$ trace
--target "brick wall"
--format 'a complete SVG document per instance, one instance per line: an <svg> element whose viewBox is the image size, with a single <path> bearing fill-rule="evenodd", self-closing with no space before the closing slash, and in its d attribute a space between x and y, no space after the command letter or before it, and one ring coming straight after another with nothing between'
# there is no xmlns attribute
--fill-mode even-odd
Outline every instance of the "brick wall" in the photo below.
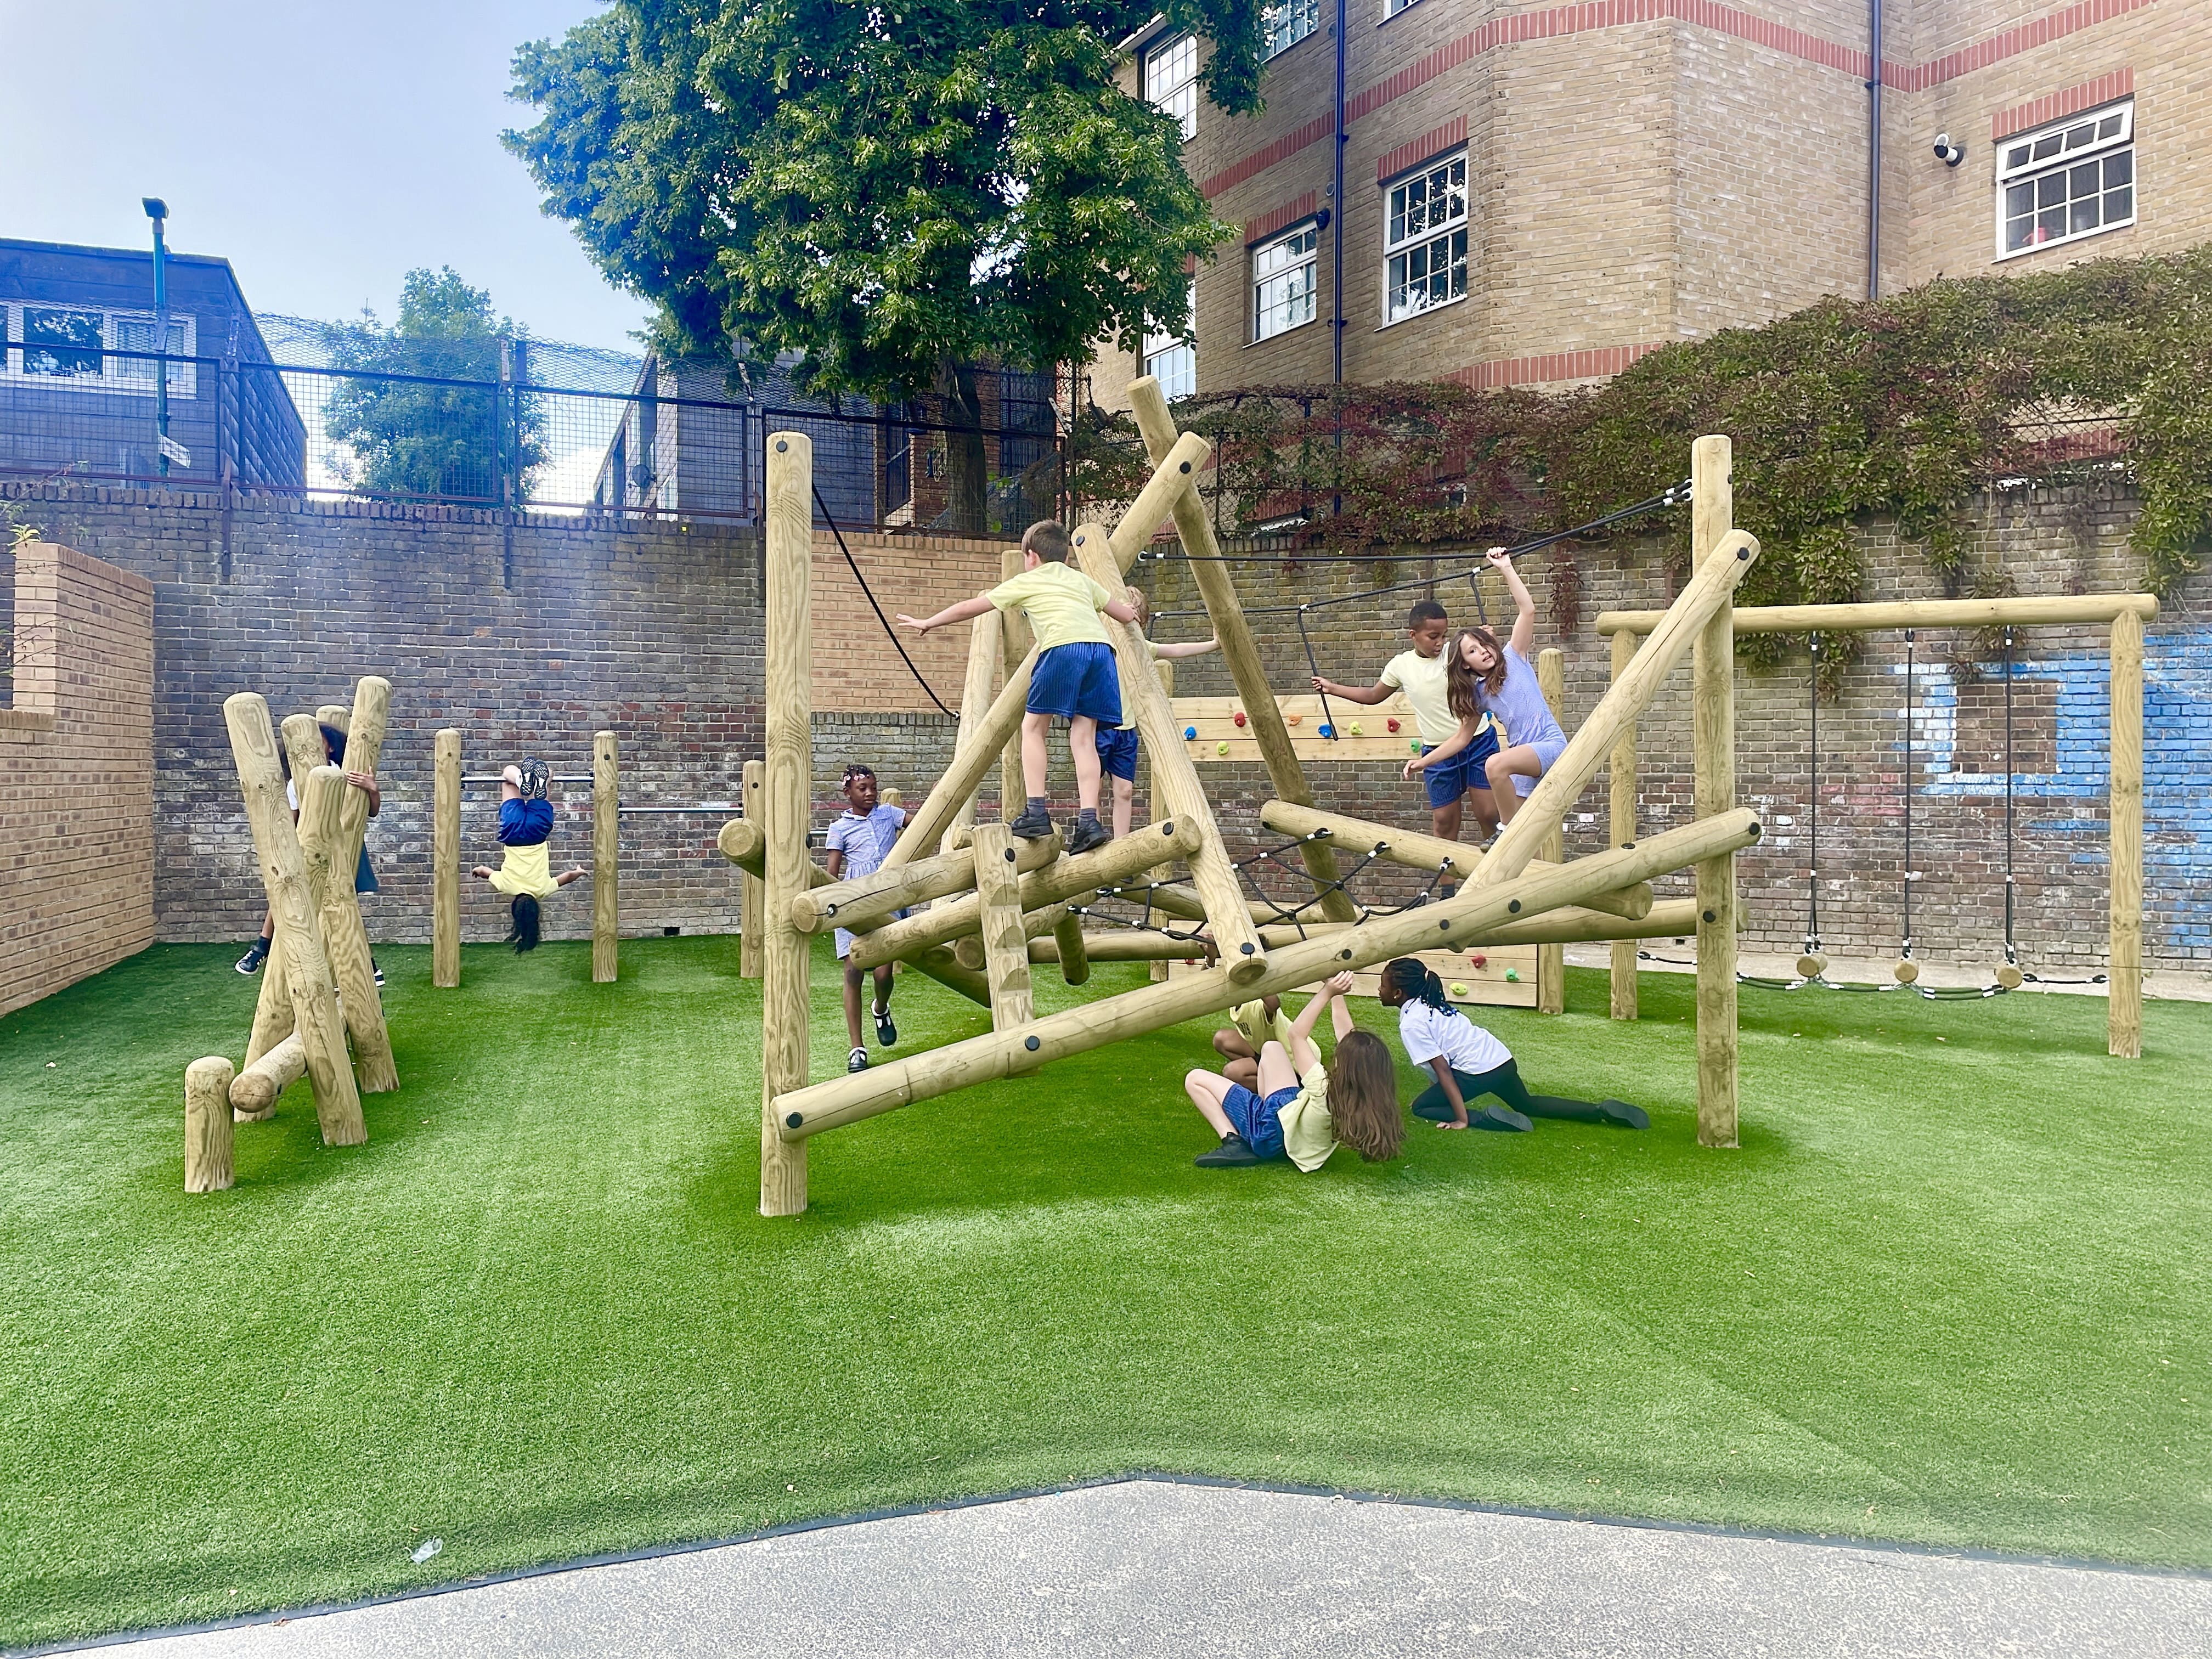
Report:
<svg viewBox="0 0 2212 1659"><path fill-rule="evenodd" d="M142 577L70 548L35 542L18 549L14 570L12 705L0 712L0 1015L30 1003L143 948L155 937L152 710L154 681L153 589Z"/></svg>

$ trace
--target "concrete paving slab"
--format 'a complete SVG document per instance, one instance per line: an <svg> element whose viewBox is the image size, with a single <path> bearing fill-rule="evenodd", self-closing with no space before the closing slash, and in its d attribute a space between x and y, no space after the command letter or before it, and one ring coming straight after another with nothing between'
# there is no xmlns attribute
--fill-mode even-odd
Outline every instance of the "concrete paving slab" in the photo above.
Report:
<svg viewBox="0 0 2212 1659"><path fill-rule="evenodd" d="M1930 1659L1937 1656L2064 1656L2066 1659L2203 1659L2212 1651L2212 1579L1975 1559L1139 1479L988 1504L838 1525L761 1540L544 1574L270 1623L128 1642L102 1650L137 1659L318 1659L391 1655L416 1659L560 1659L616 1653L670 1659L761 1654L912 1659L1177 1655L1324 1659L1449 1655L1455 1659L1691 1659L1739 1656Z"/></svg>

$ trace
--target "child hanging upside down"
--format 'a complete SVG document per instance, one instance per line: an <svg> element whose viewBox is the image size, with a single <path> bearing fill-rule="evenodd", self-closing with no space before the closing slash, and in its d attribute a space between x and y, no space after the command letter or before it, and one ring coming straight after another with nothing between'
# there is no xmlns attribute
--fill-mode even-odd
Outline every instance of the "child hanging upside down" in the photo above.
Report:
<svg viewBox="0 0 2212 1659"><path fill-rule="evenodd" d="M1597 1103L1529 1093L1508 1049L1492 1033L1469 1019L1446 999L1440 977L1416 958L1406 957L1389 962L1381 976L1377 995L1383 1006L1399 1008L1401 1040L1412 1063L1432 1070L1437 1080L1413 1103L1412 1112L1446 1130L1474 1128L1527 1133L1532 1116L1603 1123L1639 1129L1649 1127L1648 1115L1640 1109L1612 1098ZM1503 1103L1470 1115L1469 1103L1492 1095Z"/></svg>
<svg viewBox="0 0 2212 1659"><path fill-rule="evenodd" d="M1340 1143L1352 1146L1370 1163L1395 1158L1403 1144L1404 1124L1398 1106L1394 1063L1380 1039L1356 1029L1344 999L1352 982L1349 973L1329 978L1291 1025L1289 1045L1269 1039L1259 1050L1256 1090L1201 1068L1187 1073L1184 1086L1194 1104L1222 1139L1219 1146L1194 1160L1201 1167L1237 1167L1286 1158L1303 1171L1318 1170ZM1330 1007L1336 1041L1334 1076L1323 1066L1310 1035L1324 1006Z"/></svg>
<svg viewBox="0 0 2212 1659"><path fill-rule="evenodd" d="M539 759L526 757L519 765L511 764L503 769L498 838L506 849L499 869L479 864L471 872L510 897L511 931L507 940L520 953L535 949L541 940L540 900L589 873L583 866L572 867L556 876L550 872L549 844L555 811L546 795L550 769Z"/></svg>

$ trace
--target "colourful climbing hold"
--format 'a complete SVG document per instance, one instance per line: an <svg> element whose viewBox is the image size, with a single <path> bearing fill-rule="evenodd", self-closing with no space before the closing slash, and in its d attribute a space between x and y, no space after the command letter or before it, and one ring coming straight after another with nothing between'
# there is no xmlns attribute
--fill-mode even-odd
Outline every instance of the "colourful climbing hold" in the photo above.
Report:
<svg viewBox="0 0 2212 1659"><path fill-rule="evenodd" d="M1486 955L1477 952L1470 954L1469 960L1471 966L1479 970L1486 967L1487 963Z"/></svg>
<svg viewBox="0 0 2212 1659"><path fill-rule="evenodd" d="M1186 726L1184 735L1187 740L1195 740L1199 735L1194 726Z"/></svg>
<svg viewBox="0 0 2212 1659"><path fill-rule="evenodd" d="M1464 1000L1469 997L1470 992L1468 986L1462 982L1452 982L1449 989L1449 994L1453 999Z"/></svg>
<svg viewBox="0 0 2212 1659"><path fill-rule="evenodd" d="M1287 725L1295 726L1300 724L1303 717L1299 713L1290 713L1285 716Z"/></svg>
<svg viewBox="0 0 2212 1659"><path fill-rule="evenodd" d="M1318 727L1318 735L1324 738L1334 738L1335 734L1333 726L1324 723Z"/></svg>
<svg viewBox="0 0 2212 1659"><path fill-rule="evenodd" d="M1505 977L1506 981L1510 983L1519 983L1519 978L1517 970L1510 969L1506 971Z"/></svg>
<svg viewBox="0 0 2212 1659"><path fill-rule="evenodd" d="M1364 735L1361 725L1358 722L1354 722L1348 728L1349 735L1354 738L1358 738Z"/></svg>
<svg viewBox="0 0 2212 1659"><path fill-rule="evenodd" d="M1417 738L1409 739L1409 752L1417 755L1421 751L1420 741Z"/></svg>
<svg viewBox="0 0 2212 1659"><path fill-rule="evenodd" d="M1401 729L1401 722L1395 718L1389 718L1386 723L1388 732L1393 734L1399 732Z"/></svg>
<svg viewBox="0 0 2212 1659"><path fill-rule="evenodd" d="M1217 751L1219 756L1225 757L1231 753L1231 748L1229 743L1224 740L1218 744Z"/></svg>
<svg viewBox="0 0 2212 1659"><path fill-rule="evenodd" d="M1233 718L1234 724L1240 728L1244 727L1247 724L1247 716L1243 710L1234 712Z"/></svg>

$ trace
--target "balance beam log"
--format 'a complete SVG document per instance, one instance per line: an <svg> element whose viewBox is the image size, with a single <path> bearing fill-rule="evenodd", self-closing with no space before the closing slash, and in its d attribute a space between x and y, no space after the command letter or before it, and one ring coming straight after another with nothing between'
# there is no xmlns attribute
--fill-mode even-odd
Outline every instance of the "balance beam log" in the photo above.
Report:
<svg viewBox="0 0 2212 1659"><path fill-rule="evenodd" d="M924 901L974 890L977 886L975 852L970 848L915 860L907 865L836 882L800 896L793 902L791 924L803 933L819 933L837 927L857 932L890 916L895 911ZM1054 861L1061 853L1060 838L1057 831L1042 840L1014 842L1016 874L1026 874Z"/></svg>
<svg viewBox="0 0 2212 1659"><path fill-rule="evenodd" d="M995 1032L783 1095L773 1103L780 1133L793 1140L969 1085L1027 1071L1057 1059L1222 1011L1254 998L1298 989L1341 970L1354 970L1422 949L1452 947L1521 918L1577 903L1590 893L1608 891L1751 844L1760 834L1756 813L1742 808L1572 864L1484 888L1463 888L1455 897L1294 945L1270 956L1266 973L1249 985L1238 985L1223 965L1058 1013L1006 1032Z"/></svg>
<svg viewBox="0 0 2212 1659"><path fill-rule="evenodd" d="M1091 853L1063 857L1019 878L1020 901L1024 911L1036 910L1099 889L1172 857L1192 855L1201 843L1199 830L1191 820L1178 817L1134 831ZM856 968L869 969L980 931L981 913L979 897L972 892L938 905L920 915L885 925L855 939L848 961Z"/></svg>
<svg viewBox="0 0 2212 1659"><path fill-rule="evenodd" d="M1108 932L1087 932L1081 934L1081 947L1086 963L1193 960L1211 959L1210 942L1175 939L1158 933L1119 930ZM1031 938L1028 946L1030 963L1066 964L1061 945L1061 929L1055 929L1051 938ZM1081 917L1071 912L1069 919L1079 924Z"/></svg>
<svg viewBox="0 0 2212 1659"><path fill-rule="evenodd" d="M595 983L614 982L618 976L618 934L619 929L618 860L619 769L617 741L613 731L600 731L594 734L593 757L592 979Z"/></svg>
<svg viewBox="0 0 2212 1659"><path fill-rule="evenodd" d="M330 845L331 872L321 898L321 936L337 990L345 1028L351 1036L359 1090L370 1094L397 1090L399 1082L374 975L374 969L354 884L368 819L368 795L350 787L343 792L339 821ZM379 676L364 676L356 683L354 706L343 728L348 732L343 764L345 770L376 774L388 726L391 683Z"/></svg>
<svg viewBox="0 0 2212 1659"><path fill-rule="evenodd" d="M306 1054L303 1041L296 1032L235 1076L228 1086L228 1100L237 1121L264 1121L272 1115L277 1097L306 1073Z"/></svg>
<svg viewBox="0 0 2212 1659"><path fill-rule="evenodd" d="M718 835L718 848L726 860L750 876L761 878L764 868L766 833L760 817L726 820ZM816 888L833 884L835 881L821 866L808 860L811 885ZM763 907L763 929L766 921Z"/></svg>
<svg viewBox="0 0 2212 1659"><path fill-rule="evenodd" d="M927 850L939 846L946 832L952 829L963 806L971 804L976 789L1006 744L1018 738L1036 655L1033 649L1010 674L1006 684L972 733L963 733L950 766L908 823L880 868L895 869L913 860Z"/></svg>
<svg viewBox="0 0 2212 1659"><path fill-rule="evenodd" d="M303 860L285 795L265 701L257 693L239 693L226 700L224 712L246 808L277 937L283 940L284 976L293 1006L295 1026L303 1038L319 1121L325 1145L350 1146L366 1142L366 1128L317 919L311 908Z"/></svg>
<svg viewBox="0 0 2212 1659"><path fill-rule="evenodd" d="M226 1190L234 1184L234 1147L231 1105L228 1097L234 1068L227 1057L213 1056L195 1060L188 1066L185 1077L184 1186L186 1192L197 1194Z"/></svg>
<svg viewBox="0 0 2212 1659"><path fill-rule="evenodd" d="M2122 615L2131 615L2146 624L2158 617L2159 601L2148 593L2071 596L2039 596L1741 608L1733 612L1734 630L1737 635L1773 633L1835 633L1917 629L2111 623ZM1666 613L1652 610L1601 612L1595 623L1599 634L1650 632Z"/></svg>
<svg viewBox="0 0 2212 1659"><path fill-rule="evenodd" d="M1226 665L1246 713L1248 724L1278 799L1310 806L1314 800L1279 707L1270 687L1265 663L1219 549L1193 474L1194 483L1175 493L1172 502L1173 523L1187 552L1194 556L1188 567L1208 613ZM1146 376L1132 383L1128 391L1133 411L1150 457L1156 465L1165 465L1179 440L1164 394L1155 377ZM1333 850L1325 842L1308 842L1300 843L1299 854L1320 894L1326 918L1341 923L1358 920L1357 906L1335 884L1339 874Z"/></svg>
<svg viewBox="0 0 2212 1659"><path fill-rule="evenodd" d="M1024 941L1054 935L1073 908L1069 902L1060 902L1022 913L1021 933ZM956 940L951 948L957 965L969 971L986 971L988 960L981 933L966 935Z"/></svg>
<svg viewBox="0 0 2212 1659"><path fill-rule="evenodd" d="M1374 850L1384 860L1432 873L1447 864L1468 876L1481 866L1483 854L1476 847L1385 824L1279 800L1262 803L1260 817L1264 826L1283 834L1298 836L1320 835L1340 838L1349 848ZM1646 882L1613 894L1598 895L1585 905L1634 921L1648 913L1654 901L1650 887ZM1552 867L1552 860L1531 860L1529 868Z"/></svg>
<svg viewBox="0 0 2212 1659"><path fill-rule="evenodd" d="M1577 944L1626 941L1632 951L1636 940L1648 939L1688 939L1696 932L1698 911L1693 899L1657 902L1645 916L1632 921L1586 906L1564 906L1524 921L1517 921L1462 942L1460 948L1476 950L1494 946ZM1288 927L1262 927L1272 946L1289 945L1303 939L1348 931L1340 924L1325 924L1301 928Z"/></svg>
<svg viewBox="0 0 2212 1659"><path fill-rule="evenodd" d="M458 988L460 975L460 855L461 738L457 728L438 730L434 739L433 876L432 901L433 935L433 986L439 988Z"/></svg>

